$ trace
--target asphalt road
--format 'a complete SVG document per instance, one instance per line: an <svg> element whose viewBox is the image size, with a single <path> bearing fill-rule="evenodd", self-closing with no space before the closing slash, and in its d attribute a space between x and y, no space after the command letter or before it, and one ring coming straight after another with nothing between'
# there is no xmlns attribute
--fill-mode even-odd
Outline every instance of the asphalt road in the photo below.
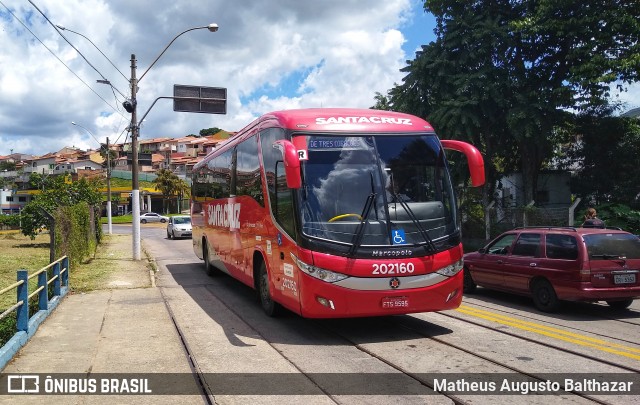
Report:
<svg viewBox="0 0 640 405"><path fill-rule="evenodd" d="M494 376L505 376L507 381L525 377L542 382L554 377L571 378L598 375L633 375L637 379L640 372L640 302L636 301L629 311L614 312L605 304L569 304L558 314L545 314L537 311L529 299L480 289L476 295L465 297L459 310L401 316L342 320L309 320L288 312L279 318L270 318L264 315L252 289L226 276L207 277L203 263L193 253L191 239L175 240L166 239L166 226L147 224L141 227L143 246L158 265L157 285L162 291L194 362L194 368L209 387L219 387L212 377L261 374L262 378L226 385L236 387L211 391L211 403L225 404L257 402L262 403L460 403L491 404L496 403L545 404L558 399L568 403L597 403L628 404L637 403L639 396L577 390L553 392L554 396L524 394L520 392L474 392L465 396L448 387L437 386L436 379L491 381ZM114 225L114 232L130 232L130 227Z"/></svg>

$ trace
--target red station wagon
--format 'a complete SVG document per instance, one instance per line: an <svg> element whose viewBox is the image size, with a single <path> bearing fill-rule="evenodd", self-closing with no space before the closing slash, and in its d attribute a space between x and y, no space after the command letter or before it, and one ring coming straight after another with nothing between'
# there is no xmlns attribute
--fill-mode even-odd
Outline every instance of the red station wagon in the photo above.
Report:
<svg viewBox="0 0 640 405"><path fill-rule="evenodd" d="M548 227L528 227L515 229L504 233L480 250L464 255L464 292L469 293L475 290L476 285L532 297L537 308L546 312L552 312L558 308L561 300L574 301L605 301L614 308L623 309L631 305L634 298L640 298L640 237L615 229Z"/></svg>

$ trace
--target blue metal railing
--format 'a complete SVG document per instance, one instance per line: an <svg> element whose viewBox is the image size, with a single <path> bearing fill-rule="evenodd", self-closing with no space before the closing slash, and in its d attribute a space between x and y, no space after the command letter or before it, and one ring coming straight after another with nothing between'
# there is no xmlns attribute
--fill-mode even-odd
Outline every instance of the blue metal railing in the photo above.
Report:
<svg viewBox="0 0 640 405"><path fill-rule="evenodd" d="M0 321L16 311L16 332L11 339L0 348L0 369L4 367L13 357L17 352L33 335L39 326L59 303L61 298L67 294L69 286L69 256L64 256L30 275L27 270L17 270L17 282L1 290L0 295L16 288L17 294L16 303L0 315ZM29 318L29 300L38 295L38 311ZM29 294L29 280L37 276L37 288ZM49 298L49 287L53 283L51 300ZM48 279L49 269L52 269L52 277Z"/></svg>

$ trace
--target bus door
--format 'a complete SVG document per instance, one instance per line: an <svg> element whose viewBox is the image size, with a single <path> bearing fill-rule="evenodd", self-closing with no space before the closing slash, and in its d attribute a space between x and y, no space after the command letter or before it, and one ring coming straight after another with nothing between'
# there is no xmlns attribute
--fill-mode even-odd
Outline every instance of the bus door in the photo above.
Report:
<svg viewBox="0 0 640 405"><path fill-rule="evenodd" d="M293 199L293 190L288 187L286 178L282 152L273 147L273 142L282 138L279 129L271 128L261 132L261 141L265 174L266 174L269 201L272 217L275 223L274 232L270 238L272 252L270 256L270 263L271 279L274 289L274 293L282 304L299 313L300 286L298 270L294 263L291 255L296 249L294 238L295 233Z"/></svg>

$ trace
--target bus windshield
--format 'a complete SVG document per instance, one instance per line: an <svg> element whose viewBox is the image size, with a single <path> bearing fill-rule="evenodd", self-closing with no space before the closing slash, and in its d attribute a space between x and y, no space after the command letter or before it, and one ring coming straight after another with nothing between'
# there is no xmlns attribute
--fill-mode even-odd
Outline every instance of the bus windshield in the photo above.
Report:
<svg viewBox="0 0 640 405"><path fill-rule="evenodd" d="M333 242L366 246L431 245L436 240L447 236L456 231L455 202L442 149L435 134L418 135L332 136L305 136L308 160L302 161L303 184L298 193L300 219L303 235Z"/></svg>

